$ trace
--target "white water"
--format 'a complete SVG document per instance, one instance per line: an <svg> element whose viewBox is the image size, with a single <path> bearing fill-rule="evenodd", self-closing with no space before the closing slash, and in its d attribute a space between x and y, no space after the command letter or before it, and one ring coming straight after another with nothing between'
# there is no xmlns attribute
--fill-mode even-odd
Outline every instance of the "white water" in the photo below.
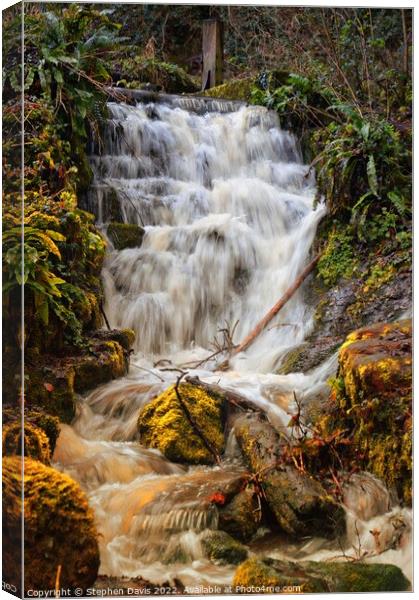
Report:
<svg viewBox="0 0 419 600"><path fill-rule="evenodd" d="M235 112L198 114L162 105L132 105L110 104L111 120L99 154L92 156L95 180L90 199L105 233L112 194L116 194L124 221L144 226L145 234L141 247L116 252L110 245L103 274L106 296L105 311L113 327L131 327L138 336L128 376L97 389L81 402L74 426L63 426L54 458L58 466L78 480L87 492L100 530L101 574L141 576L158 584L178 578L184 584L231 583L234 568L215 565L204 558L200 539L210 529L217 527L217 515L208 497L236 481L243 471L231 434L223 468L183 467L170 463L156 451L142 448L135 428L139 409L175 380L176 374L158 367L192 365L211 355L214 340L221 341L220 328L234 329L234 343L238 343L288 288L306 263L318 223L324 212L323 206L312 207L316 184L302 160L294 137L280 130L276 116L262 108L243 107ZM302 341L312 327L312 313L300 289L253 345L232 361L228 372L212 372L218 357L190 371L202 379L238 391L267 411L274 426L285 430L293 409L293 391L304 401L327 391L326 380L336 371L336 356L310 374L297 373L286 376L275 374L285 352ZM410 513L396 507L383 487L366 475L362 485L356 480L346 492L348 538L345 553L351 555L360 546L376 560L397 563L410 575ZM339 545L317 539L295 545L275 537L269 555L319 560L342 555ZM380 529L380 536L370 534L371 529Z"/></svg>

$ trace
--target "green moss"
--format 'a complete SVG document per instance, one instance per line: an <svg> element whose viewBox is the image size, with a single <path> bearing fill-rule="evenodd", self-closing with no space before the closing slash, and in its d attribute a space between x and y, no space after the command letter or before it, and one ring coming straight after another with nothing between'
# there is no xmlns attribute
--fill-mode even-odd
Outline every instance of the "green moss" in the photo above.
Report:
<svg viewBox="0 0 419 600"><path fill-rule="evenodd" d="M50 451L50 447L48 438L43 430L29 423L25 423L23 429L21 422L17 422L7 425L3 428L2 442L3 456L22 455L22 436L23 438L23 450L25 456L36 459L45 464L49 465L51 456Z"/></svg>
<svg viewBox="0 0 419 600"><path fill-rule="evenodd" d="M141 410L138 419L138 428L142 443L147 447L158 448L166 457L175 462L183 462L191 464L211 464L215 461L213 456L196 433L187 418L178 400L174 386L171 386L162 394L153 400ZM179 392L190 413L207 440L221 453L224 448L223 419L222 411L223 405L223 400L221 396L206 392L197 386L189 384L180 384Z"/></svg>
<svg viewBox="0 0 419 600"><path fill-rule="evenodd" d="M227 533L223 531L212 531L202 539L202 545L206 555L209 559L221 564L239 564L247 558L248 552L245 546L235 540Z"/></svg>
<svg viewBox="0 0 419 600"><path fill-rule="evenodd" d="M114 246L117 250L122 250L126 248L139 247L141 245L144 234L144 229L135 224L117 223L113 222L108 225L107 233Z"/></svg>
<svg viewBox="0 0 419 600"><path fill-rule="evenodd" d="M407 591L410 586L409 582L398 567L386 564L372 564L340 562L303 562L295 563L270 559L261 559L251 558L238 567L234 576L233 584L236 592L246 593L246 588L278 587L287 586L299 586L299 593L344 592L370 592L393 591ZM282 590L260 589L266 593Z"/></svg>
<svg viewBox="0 0 419 600"><path fill-rule="evenodd" d="M345 428L350 431L353 442L352 449L357 466L368 470L384 481L388 487L395 487L405 503L411 503L412 473L412 420L411 416L412 374L411 339L411 321L403 321L398 323L378 324L358 330L348 336L339 353L339 369L338 378L340 385L334 388L332 396L335 403L335 416L330 422L330 428Z"/></svg>
<svg viewBox="0 0 419 600"><path fill-rule="evenodd" d="M348 278L355 272L357 265L357 261L354 252L354 239L352 234L349 229L343 226L339 226L330 231L328 237L326 246L322 255L318 263L317 270L319 275L327 286L332 286L336 284L339 279L343 277Z"/></svg>
<svg viewBox="0 0 419 600"><path fill-rule="evenodd" d="M215 98L244 101L245 102L250 102L252 89L254 82L254 78L245 78L243 79L230 80L218 86L213 87L203 92L202 95Z"/></svg>
<svg viewBox="0 0 419 600"><path fill-rule="evenodd" d="M25 520L25 547L24 551L25 567L25 589L55 590L58 569L61 565L60 586L74 590L78 588L84 590L92 585L96 579L99 566L99 554L96 531L93 515L86 498L79 485L69 477L32 459L24 458L24 501L23 506L21 490L22 484L21 461L20 457L4 457L3 462L3 517L4 521L3 534L5 543L3 557L3 575L8 582L18 584L21 573L20 546L16 543L19 539L21 526L21 511L24 510Z"/></svg>

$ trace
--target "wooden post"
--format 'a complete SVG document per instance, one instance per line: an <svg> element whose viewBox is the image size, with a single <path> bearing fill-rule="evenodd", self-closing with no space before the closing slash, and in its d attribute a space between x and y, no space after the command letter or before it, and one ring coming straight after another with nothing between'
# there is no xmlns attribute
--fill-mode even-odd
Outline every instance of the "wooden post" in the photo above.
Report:
<svg viewBox="0 0 419 600"><path fill-rule="evenodd" d="M223 23L216 19L203 20L203 33L202 48L203 58L202 87L202 91L223 83Z"/></svg>

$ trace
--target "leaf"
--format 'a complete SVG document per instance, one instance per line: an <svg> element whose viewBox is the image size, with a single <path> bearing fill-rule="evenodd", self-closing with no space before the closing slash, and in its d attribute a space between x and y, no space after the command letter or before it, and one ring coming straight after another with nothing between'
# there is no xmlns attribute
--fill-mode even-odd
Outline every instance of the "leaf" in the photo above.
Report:
<svg viewBox="0 0 419 600"><path fill-rule="evenodd" d="M54 387L51 383L47 382L44 382L44 387L48 392L52 392L54 391Z"/></svg>
<svg viewBox="0 0 419 600"><path fill-rule="evenodd" d="M369 157L367 165L367 170L368 182L371 190L374 195L378 197L378 184L374 156L371 154Z"/></svg>

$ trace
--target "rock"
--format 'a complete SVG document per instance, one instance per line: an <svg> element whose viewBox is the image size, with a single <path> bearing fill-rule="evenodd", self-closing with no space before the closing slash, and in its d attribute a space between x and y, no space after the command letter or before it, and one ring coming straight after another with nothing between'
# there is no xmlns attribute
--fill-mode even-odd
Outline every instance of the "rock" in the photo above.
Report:
<svg viewBox="0 0 419 600"><path fill-rule="evenodd" d="M255 82L254 77L246 77L248 78L237 79L233 79L204 91L202 95L210 97L231 100L238 100L246 102L250 102L252 88Z"/></svg>
<svg viewBox="0 0 419 600"><path fill-rule="evenodd" d="M257 474L265 494L267 502L279 526L288 534L298 536L318 535L329 538L333 538L343 534L345 527L344 510L326 491L320 483L305 473L299 472L292 466L286 464L281 459L281 449L283 445L279 435L263 415L250 415L237 419L235 429L236 437L245 459L253 473Z"/></svg>
<svg viewBox="0 0 419 600"><path fill-rule="evenodd" d="M75 355L70 355L63 358L55 356L48 356L44 366L38 366L31 361L26 368L27 382L27 391L26 403L29 408L33 409L37 407L66 423L70 423L74 419L77 394L85 392L111 380L126 375L129 363L129 350L125 349L121 344L113 339L101 340L101 336L90 338L89 348L82 353ZM120 334L121 341L128 346L132 338L131 330L123 330ZM114 337L118 336L115 331Z"/></svg>
<svg viewBox="0 0 419 600"><path fill-rule="evenodd" d="M25 456L36 459L49 466L51 457L50 447L48 438L43 430L29 423L25 422L24 427L24 442L23 447ZM22 424L19 420L4 426L3 430L2 441L3 456L22 455Z"/></svg>
<svg viewBox="0 0 419 600"><path fill-rule="evenodd" d="M42 412L39 408L35 407L32 409L28 409L25 405L24 414L24 420L26 424L31 424L42 430L46 435L48 439L50 455L53 455L58 437L60 433L60 423L58 418ZM2 414L3 420L3 425L21 422L21 415L13 406L4 406Z"/></svg>
<svg viewBox="0 0 419 600"><path fill-rule="evenodd" d="M251 483L245 489L241 491L226 505L219 509L219 528L228 533L233 537L241 541L247 542L254 536L261 522L261 510L254 487Z"/></svg>
<svg viewBox="0 0 419 600"><path fill-rule="evenodd" d="M75 374L74 379L74 390L79 393L84 392L116 378L126 375L128 368L128 358L126 353L120 344L116 341L108 340L110 341L100 342L91 347L91 353L72 360Z"/></svg>
<svg viewBox="0 0 419 600"><path fill-rule="evenodd" d="M133 347L135 340L136 334L132 329L126 328L121 330L117 329L107 330L100 330L95 332L94 337L99 340L104 341L109 341L109 340L118 342L123 348L125 350L129 351Z"/></svg>
<svg viewBox="0 0 419 600"><path fill-rule="evenodd" d="M202 546L207 557L211 560L219 564L239 564L247 558L248 552L244 545L236 541L227 533L223 531L211 531L201 540Z"/></svg>
<svg viewBox="0 0 419 600"><path fill-rule="evenodd" d="M334 414L331 419L330 428L347 427L353 435L353 456L359 466L371 472L384 481L389 488L395 487L401 499L407 503L411 502L412 478L412 353L411 342L412 328L410 319L394 323L381 323L359 329L348 336L339 353L339 367L338 376L331 399L334 403Z"/></svg>
<svg viewBox="0 0 419 600"><path fill-rule="evenodd" d="M214 464L214 458L201 439L195 432L187 418L176 396L175 387L171 387L154 399L141 410L138 419L138 428L140 435L141 443L147 447L158 448L170 461L192 464ZM207 392L197 386L184 383L179 385L179 392L189 411L205 437L219 453L223 452L225 443L223 429L223 397L217 394Z"/></svg>
<svg viewBox="0 0 419 600"><path fill-rule="evenodd" d="M46 590L54 590L56 584L57 570L61 565L60 587L84 590L93 585L97 576L99 565L99 554L96 530L92 512L88 505L86 497L77 483L67 476L30 458L24 458L24 503L22 508L21 480L21 457L4 457L3 462L3 537L4 541L3 562L3 575L6 581L20 587L21 564L20 559L21 512L23 507L25 518L25 583L25 589Z"/></svg>
<svg viewBox="0 0 419 600"><path fill-rule="evenodd" d="M107 228L107 234L114 246L116 250L122 250L126 248L140 247L141 245L144 234L144 229L138 225L125 223L111 222Z"/></svg>
<svg viewBox="0 0 419 600"><path fill-rule="evenodd" d="M367 258L363 257L355 275L350 278L342 278L329 290L321 281L320 275L308 279L304 288L307 304L316 307L313 330L307 337L303 343L293 348L283 357L278 373L305 372L318 366L336 351L353 330L375 322L383 322L388 319L390 314L401 315L411 308L411 269L403 263L399 264L402 259L397 252L379 258L381 262L378 266L376 255ZM377 271L386 274L380 277L376 276Z"/></svg>
<svg viewBox="0 0 419 600"><path fill-rule="evenodd" d="M317 562L311 561L295 563L270 559L261 559L251 558L239 566L234 576L233 585L233 592L240 593L246 593L246 588L266 588L259 590L268 594L273 592L265 587L300 586L299 593L344 592L364 592L405 591L409 589L410 583L397 566L386 564L367 564L359 562Z"/></svg>

